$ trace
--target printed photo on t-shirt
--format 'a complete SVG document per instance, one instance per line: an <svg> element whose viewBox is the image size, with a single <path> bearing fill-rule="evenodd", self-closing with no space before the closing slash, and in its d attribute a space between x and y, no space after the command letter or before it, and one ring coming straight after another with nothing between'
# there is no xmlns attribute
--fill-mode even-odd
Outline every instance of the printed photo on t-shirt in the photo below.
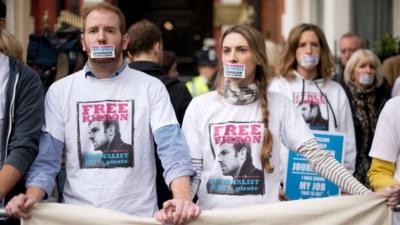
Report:
<svg viewBox="0 0 400 225"><path fill-rule="evenodd" d="M293 101L297 108L301 113L305 121L312 130L328 130L329 128L328 111L328 107L326 97L320 93L310 92L293 92Z"/></svg>
<svg viewBox="0 0 400 225"><path fill-rule="evenodd" d="M134 166L134 116L134 100L106 100L102 101L77 102L78 118L78 151L81 168L107 168L130 167Z"/></svg>
<svg viewBox="0 0 400 225"><path fill-rule="evenodd" d="M213 171L207 181L207 193L212 194L237 195L262 195L265 193L264 186L264 175L258 151L262 144L262 122L227 122L225 123L215 123L209 125L211 152L215 160L214 162Z"/></svg>

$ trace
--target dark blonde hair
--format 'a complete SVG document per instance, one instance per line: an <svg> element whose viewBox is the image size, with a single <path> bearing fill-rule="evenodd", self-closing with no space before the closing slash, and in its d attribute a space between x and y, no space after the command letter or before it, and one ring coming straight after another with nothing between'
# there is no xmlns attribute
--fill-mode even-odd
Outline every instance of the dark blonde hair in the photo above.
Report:
<svg viewBox="0 0 400 225"><path fill-rule="evenodd" d="M311 24L302 23L296 26L290 31L288 39L277 67L278 73L287 79L294 79L294 75L291 71L296 69L297 65L296 56L296 51L298 47L302 34L307 31L311 31L315 33L318 37L321 51L320 52L320 60L317 66L317 71L325 80L330 78L334 71L335 66L334 61L332 56L324 34L322 30L318 26Z"/></svg>
<svg viewBox="0 0 400 225"><path fill-rule="evenodd" d="M0 51L4 54L11 58L17 59L18 60L22 62L23 60L23 51L21 43L15 38L15 36L6 30L2 29L0 35Z"/></svg>
<svg viewBox="0 0 400 225"><path fill-rule="evenodd" d="M237 33L244 37L248 44L253 56L256 63L255 77L255 81L258 86L260 90L260 100L262 115L262 121L264 125L264 129L263 142L260 156L262 165L265 171L269 173L273 172L274 168L270 161L272 150L272 136L270 131L268 127L269 123L269 115L268 106L267 91L268 81L271 75L268 65L266 53L265 41L262 34L251 26L246 24L240 25L235 25L227 29L223 34L221 40L221 50L225 37L232 33ZM222 72L219 72L217 80L216 88L220 89L223 85L224 79Z"/></svg>
<svg viewBox="0 0 400 225"><path fill-rule="evenodd" d="M86 20L88 15L92 12L98 10L103 10L115 13L119 18L119 27L121 34L125 34L126 30L126 24L124 15L120 9L115 6L110 4L106 2L102 2L104 3L100 3L91 7L86 10L83 16L83 32L85 32L86 26Z"/></svg>
<svg viewBox="0 0 400 225"><path fill-rule="evenodd" d="M383 82L383 72L380 60L379 59L371 50L365 49L359 49L352 54L349 60L346 65L344 73L344 80L346 84L347 85L351 84L351 85L355 86L354 71L354 70L359 62L371 62L374 67L376 72L374 85L375 87L379 87Z"/></svg>

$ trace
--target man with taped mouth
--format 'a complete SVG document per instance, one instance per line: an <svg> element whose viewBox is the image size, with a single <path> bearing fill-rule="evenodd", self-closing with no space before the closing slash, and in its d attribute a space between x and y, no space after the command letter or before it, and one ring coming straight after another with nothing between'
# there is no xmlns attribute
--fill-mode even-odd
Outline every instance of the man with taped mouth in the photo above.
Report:
<svg viewBox="0 0 400 225"><path fill-rule="evenodd" d="M125 19L121 10L108 3L100 3L88 9L83 16L83 32L81 38L83 49L88 54L88 61L83 69L53 83L46 94L45 121L39 147L39 154L32 166L26 181L27 192L13 199L6 208L8 214L16 217L29 218L29 210L33 204L44 198L45 194L50 195L54 184L54 179L60 168L62 153L65 149L66 161L66 178L63 194L63 201L68 204L87 205L115 210L142 217L155 217L163 223L183 224L200 215L200 208L192 202L188 177L194 174L186 143L181 132L166 89L161 81L142 72L129 68L124 62L122 53L127 47L130 38L126 35ZM158 210L155 183L156 171L155 167L153 138L157 144L157 150L165 168L164 178L173 193L173 199L166 201L162 210ZM111 118L119 123L119 131L127 144L119 143L123 146L133 146L122 153L105 153L104 150L110 148L115 141L117 128L116 124L101 124ZM98 160L98 155L109 162L109 166L105 166ZM97 149L103 148L103 155L91 150L94 144ZM110 142L105 149L102 144L108 137Z"/></svg>

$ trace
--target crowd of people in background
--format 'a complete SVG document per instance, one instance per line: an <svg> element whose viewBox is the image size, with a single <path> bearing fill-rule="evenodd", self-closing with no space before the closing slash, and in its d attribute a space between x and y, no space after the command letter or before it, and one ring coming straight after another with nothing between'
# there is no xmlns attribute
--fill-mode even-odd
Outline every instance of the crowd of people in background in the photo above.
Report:
<svg viewBox="0 0 400 225"><path fill-rule="evenodd" d="M0 1L0 99L0 196L9 218L0 224L19 224L18 218L27 219L34 204L51 197L63 161L66 172L65 184L58 200L65 203L108 208L138 216L155 218L163 223L184 224L198 217L203 209L228 208L288 200L284 189L289 166L289 152L296 152L307 159L313 170L339 187L344 194L365 195L373 192L386 198L388 207L394 208L400 200L399 168L400 136L400 60L398 55L387 59L382 63L375 53L367 48L361 37L354 33L345 33L339 40L340 63L337 67L323 30L314 24L302 23L292 28L284 45L278 45L266 40L258 30L247 24L234 25L224 30L218 47L211 40L196 54L198 75L181 81L178 54L164 49L161 29L149 20L142 20L128 26L120 9L108 3L101 3L88 9L83 16L82 49L87 59L82 68L54 82L46 91L36 72L23 63L23 48L14 36L4 29L6 6ZM313 132L341 133L344 138L343 159L340 163L318 143ZM394 213L394 224L400 224L400 214Z"/></svg>

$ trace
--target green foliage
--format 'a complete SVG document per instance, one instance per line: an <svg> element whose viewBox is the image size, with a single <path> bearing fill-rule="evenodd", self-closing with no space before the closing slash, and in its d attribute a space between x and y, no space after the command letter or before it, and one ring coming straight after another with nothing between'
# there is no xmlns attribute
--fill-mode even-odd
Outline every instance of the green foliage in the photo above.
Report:
<svg viewBox="0 0 400 225"><path fill-rule="evenodd" d="M398 50L398 40L394 37L392 33L384 33L381 38L382 39L378 40L375 42L373 47L374 51L382 61L384 59L386 58L397 54Z"/></svg>

